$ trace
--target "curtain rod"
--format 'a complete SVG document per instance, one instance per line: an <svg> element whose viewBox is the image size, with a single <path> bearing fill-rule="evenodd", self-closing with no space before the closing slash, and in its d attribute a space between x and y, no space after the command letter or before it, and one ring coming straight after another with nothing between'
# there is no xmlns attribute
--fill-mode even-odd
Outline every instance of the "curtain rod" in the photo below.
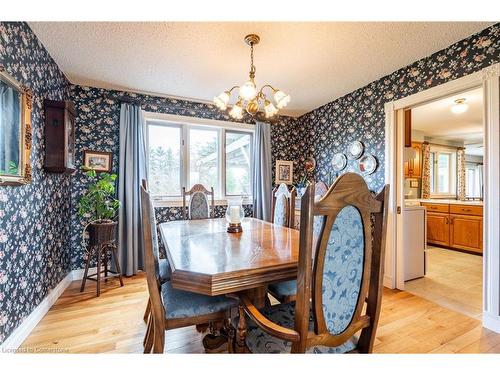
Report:
<svg viewBox="0 0 500 375"><path fill-rule="evenodd" d="M161 103L152 103L125 95L105 95L106 99L114 100L118 101L122 103L132 104L141 106L144 105L149 104L169 109L179 109L181 106L159 102ZM271 124L278 122L279 116L269 119L265 118L264 112L258 112L255 116L256 121L263 121L267 122ZM187 109L192 112L204 114L207 112L194 108ZM180 99L174 99L180 102L189 102L188 100ZM202 104L207 106L209 105L205 103L193 102L191 103ZM167 98L161 98L164 99L169 99Z"/></svg>
<svg viewBox="0 0 500 375"><path fill-rule="evenodd" d="M140 106L145 105L152 105L157 106L163 108L175 110L183 107L182 106L163 102L159 102L149 103L148 100L142 100L138 98L134 98L127 95L105 95L106 99L114 100L123 103L138 105ZM202 114L207 112L196 108L189 108L188 110L192 112ZM179 99L174 99L180 102L187 102L187 100ZM209 106L205 103L192 102L192 103L201 104ZM167 98L160 98L163 99L169 99Z"/></svg>

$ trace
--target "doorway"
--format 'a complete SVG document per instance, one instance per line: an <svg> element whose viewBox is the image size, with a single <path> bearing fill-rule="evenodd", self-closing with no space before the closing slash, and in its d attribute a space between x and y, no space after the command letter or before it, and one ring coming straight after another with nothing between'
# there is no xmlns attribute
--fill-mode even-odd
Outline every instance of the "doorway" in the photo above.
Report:
<svg viewBox="0 0 500 375"><path fill-rule="evenodd" d="M482 316L483 216L483 159L484 155L483 102L483 91L481 87L472 89L427 103L404 109L404 137L405 145L403 157L404 189L403 248L405 290L447 308L480 320Z"/></svg>
<svg viewBox="0 0 500 375"><path fill-rule="evenodd" d="M386 275L384 281L384 286L405 290L404 222L406 217L405 202L405 180L404 175L405 145L405 109L414 108L475 89L480 88L483 94L483 104L482 108L484 141L483 174L483 214L482 241L483 247L482 268L482 321L484 326L500 333L500 277L500 242L499 238L500 218L499 190L500 184L500 155L498 151L500 145L499 124L499 80L500 64L495 64L478 72L421 92L385 105L386 115L386 182L392 186L389 207L386 256ZM450 206L446 208L435 207L433 211L446 210L450 216ZM435 156L439 157L439 151Z"/></svg>

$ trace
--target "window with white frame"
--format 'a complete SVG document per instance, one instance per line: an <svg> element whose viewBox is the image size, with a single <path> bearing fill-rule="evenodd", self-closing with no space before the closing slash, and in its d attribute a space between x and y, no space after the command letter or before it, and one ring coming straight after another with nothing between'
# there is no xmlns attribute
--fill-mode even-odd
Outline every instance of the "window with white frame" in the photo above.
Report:
<svg viewBox="0 0 500 375"><path fill-rule="evenodd" d="M467 162L466 165L466 197L477 198L483 197L482 196L483 183L482 178L482 164L477 163L473 163Z"/></svg>
<svg viewBox="0 0 500 375"><path fill-rule="evenodd" d="M222 199L229 196L238 195L251 198L251 160L253 136L253 127L246 125L241 126L218 121L197 119L192 123L181 121L169 120L146 116L148 152L148 165L149 185L152 195L157 199L174 200L181 197L183 185L188 191L194 184L201 183L208 189L213 188L217 199Z"/></svg>
<svg viewBox="0 0 500 375"><path fill-rule="evenodd" d="M456 151L444 148L432 147L431 145L430 160L430 178L431 182L430 187L431 196L438 197L452 197L456 195Z"/></svg>

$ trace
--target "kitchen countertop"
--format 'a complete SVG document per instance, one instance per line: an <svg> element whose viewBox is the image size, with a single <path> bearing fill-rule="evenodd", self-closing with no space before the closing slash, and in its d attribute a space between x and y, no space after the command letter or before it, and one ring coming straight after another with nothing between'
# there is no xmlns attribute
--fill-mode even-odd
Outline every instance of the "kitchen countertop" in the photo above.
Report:
<svg viewBox="0 0 500 375"><path fill-rule="evenodd" d="M405 204L411 205L415 205L421 203L421 202L425 203L444 204L466 205L483 206L483 201L475 201L469 200L463 201L451 199L405 199Z"/></svg>

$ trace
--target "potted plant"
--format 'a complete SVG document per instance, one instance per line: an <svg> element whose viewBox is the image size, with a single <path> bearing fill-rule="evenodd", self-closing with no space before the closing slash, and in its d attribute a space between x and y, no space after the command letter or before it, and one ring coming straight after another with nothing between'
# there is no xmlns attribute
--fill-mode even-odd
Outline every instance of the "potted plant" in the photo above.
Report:
<svg viewBox="0 0 500 375"><path fill-rule="evenodd" d="M102 173L98 176L95 170L91 169L85 168L85 175L94 181L88 186L87 190L80 199L78 203L78 214L88 222L84 230L87 230L89 234L89 241L91 246L97 244L114 240L116 231L117 223L116 219L120 203L115 197L115 186L116 174Z"/></svg>

